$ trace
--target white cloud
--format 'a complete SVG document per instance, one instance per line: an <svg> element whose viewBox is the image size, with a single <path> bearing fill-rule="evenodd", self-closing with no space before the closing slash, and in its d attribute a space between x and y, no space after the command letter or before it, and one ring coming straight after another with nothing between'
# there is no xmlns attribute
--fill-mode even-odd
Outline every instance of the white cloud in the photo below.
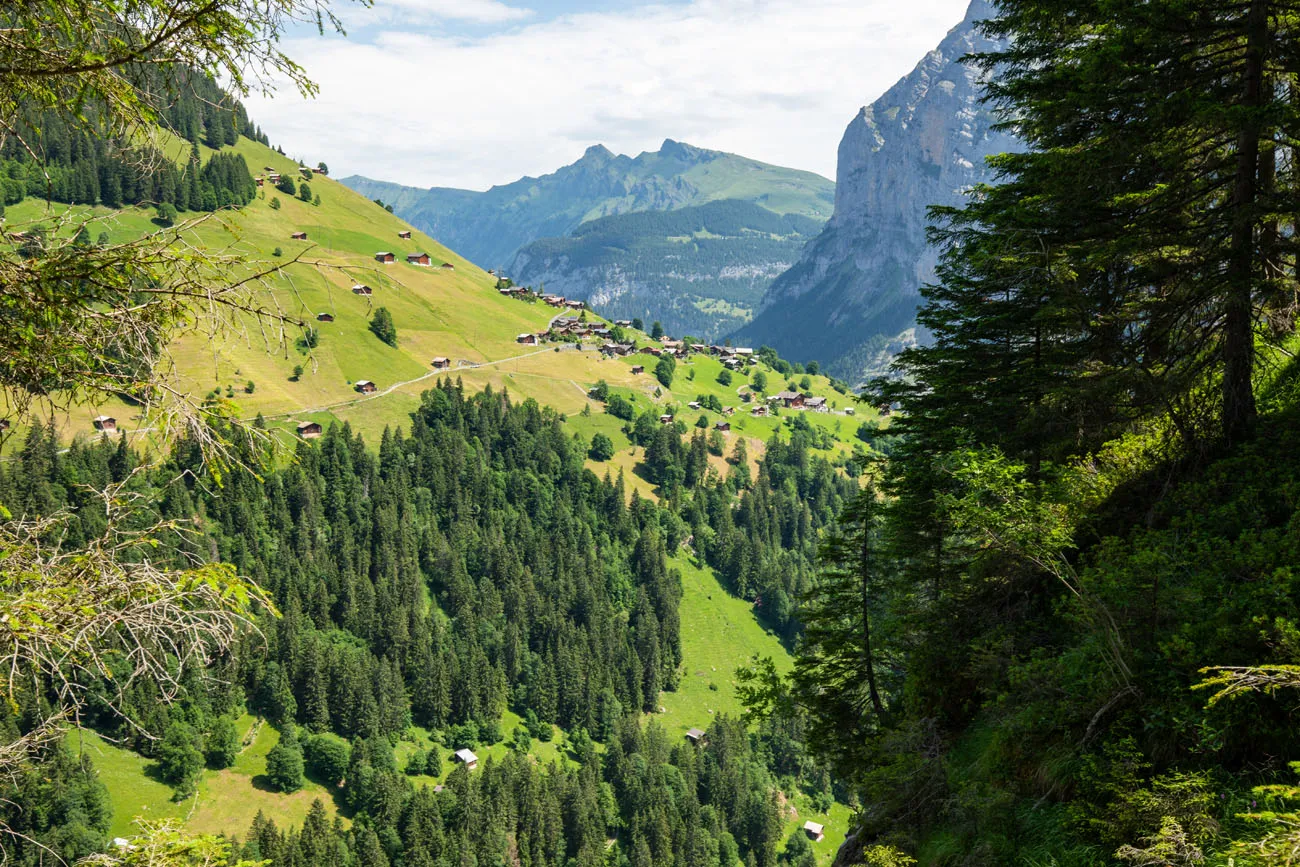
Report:
<svg viewBox="0 0 1300 867"><path fill-rule="evenodd" d="M400 17L368 42L316 38L295 40L286 47L321 85L319 98L306 102L287 92L271 101L250 99L250 115L290 154L328 162L335 176L354 173L420 186L441 185L477 188L550 171L577 158L588 145L599 142L622 154L655 149L665 137L834 176L836 150L842 131L859 106L874 99L911 68L960 20L968 0L695 0L683 5L572 15L475 38L399 29ZM388 0L429 8L462 0Z"/></svg>
<svg viewBox="0 0 1300 867"><path fill-rule="evenodd" d="M395 8L424 17L487 24L496 24L526 19L533 16L532 10L508 5L498 0L381 0L375 6L386 20L392 16L382 14L389 8Z"/></svg>

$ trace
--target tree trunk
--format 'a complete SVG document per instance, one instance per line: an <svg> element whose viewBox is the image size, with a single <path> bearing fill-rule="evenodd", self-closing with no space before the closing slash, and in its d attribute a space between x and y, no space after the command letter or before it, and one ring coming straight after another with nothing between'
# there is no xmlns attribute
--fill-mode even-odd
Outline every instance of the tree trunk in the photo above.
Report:
<svg viewBox="0 0 1300 867"><path fill-rule="evenodd" d="M874 660L870 624L870 578L872 571L871 530L874 511L869 509L864 517L861 531L859 573L861 599L862 635L864 665L871 705L878 718L883 722L888 716L878 691L874 668ZM862 496L871 496L869 492Z"/></svg>
<svg viewBox="0 0 1300 867"><path fill-rule="evenodd" d="M1246 113L1238 138L1237 159L1232 198L1232 229L1224 313L1223 433L1229 442L1237 442L1249 437L1255 420L1256 408L1253 393L1253 373L1254 351L1253 326L1254 291L1256 281L1255 208L1258 198L1258 178L1260 155L1260 138L1263 128L1258 110L1264 101L1264 57L1268 34L1268 0L1252 0L1248 11L1244 65L1242 106Z"/></svg>

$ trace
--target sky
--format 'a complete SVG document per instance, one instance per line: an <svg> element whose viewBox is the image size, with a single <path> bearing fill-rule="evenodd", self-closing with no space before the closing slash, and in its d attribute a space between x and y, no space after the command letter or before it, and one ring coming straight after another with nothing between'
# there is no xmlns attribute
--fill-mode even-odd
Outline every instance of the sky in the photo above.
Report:
<svg viewBox="0 0 1300 867"><path fill-rule="evenodd" d="M688 0L648 3L631 0L378 0L368 9L339 0L348 36L303 30L291 32L282 45L320 87L316 98L304 99L291 89L244 99L251 117L286 153L312 164L324 160L335 177L356 174L418 187L445 186L478 189L550 172L579 158L594 143L628 155L657 150L665 138L835 177L836 150L844 128L861 106L872 101L908 71L962 18L969 0Z"/></svg>

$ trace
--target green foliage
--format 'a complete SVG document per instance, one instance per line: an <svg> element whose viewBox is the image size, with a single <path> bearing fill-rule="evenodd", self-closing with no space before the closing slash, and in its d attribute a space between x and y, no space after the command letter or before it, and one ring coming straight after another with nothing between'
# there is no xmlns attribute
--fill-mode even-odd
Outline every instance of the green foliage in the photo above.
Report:
<svg viewBox="0 0 1300 867"><path fill-rule="evenodd" d="M760 392L765 392L767 388L767 375L761 370L755 370L750 378L750 382L754 390Z"/></svg>
<svg viewBox="0 0 1300 867"><path fill-rule="evenodd" d="M665 334L662 323L657 320L652 324L650 335L651 339L656 340L660 340L664 338Z"/></svg>
<svg viewBox="0 0 1300 867"><path fill-rule="evenodd" d="M157 749L156 758L160 777L175 788L177 800L182 799L192 794L204 767L205 759L200 747L201 740L198 732L190 724L178 720L169 724Z"/></svg>
<svg viewBox="0 0 1300 867"><path fill-rule="evenodd" d="M664 388L670 388L672 384L676 367L675 359L671 356L667 355L663 355L658 360L654 369L654 375Z"/></svg>
<svg viewBox="0 0 1300 867"><path fill-rule="evenodd" d="M298 198L305 202L311 202L313 197L310 184L305 181L302 181L299 186L298 193Z"/></svg>
<svg viewBox="0 0 1300 867"><path fill-rule="evenodd" d="M333 733L326 732L309 735L303 742L303 756L306 769L314 779L329 787L336 786L344 779L351 761L351 747L347 741Z"/></svg>
<svg viewBox="0 0 1300 867"><path fill-rule="evenodd" d="M618 418L630 421L635 417L635 408L631 401L620 394L615 393L610 396L606 406L606 412Z"/></svg>
<svg viewBox="0 0 1300 867"><path fill-rule="evenodd" d="M724 386L730 386L733 380L732 372L728 368L724 368L719 371L717 378L718 383Z"/></svg>
<svg viewBox="0 0 1300 867"><path fill-rule="evenodd" d="M589 451L589 455L593 460L600 461L606 461L613 457L615 453L615 447L613 441L606 435L602 433L597 433L593 435Z"/></svg>
<svg viewBox="0 0 1300 867"><path fill-rule="evenodd" d="M397 331L391 313L384 307L379 307L375 311L370 321L369 326L370 331L382 341L390 346L397 347Z"/></svg>
<svg viewBox="0 0 1300 867"><path fill-rule="evenodd" d="M273 787L278 791L287 793L296 791L304 785L304 758L303 751L295 735L294 726L291 724L282 731L280 739L267 755L266 759L267 777Z"/></svg>
<svg viewBox="0 0 1300 867"><path fill-rule="evenodd" d="M177 215L175 207L170 203L164 202L157 205L154 222L163 227L169 227L173 225Z"/></svg>
<svg viewBox="0 0 1300 867"><path fill-rule="evenodd" d="M236 722L230 717L224 715L216 718L206 736L204 745L207 766L218 770L231 767L235 762L241 748Z"/></svg>
<svg viewBox="0 0 1300 867"><path fill-rule="evenodd" d="M282 206L280 199L276 196L272 196L269 202L269 207L274 210L280 210Z"/></svg>

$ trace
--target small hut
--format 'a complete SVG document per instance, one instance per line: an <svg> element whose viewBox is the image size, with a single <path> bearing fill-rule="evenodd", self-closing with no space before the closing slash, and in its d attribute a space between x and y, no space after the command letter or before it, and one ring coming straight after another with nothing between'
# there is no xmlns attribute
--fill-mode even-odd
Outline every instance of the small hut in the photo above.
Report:
<svg viewBox="0 0 1300 867"><path fill-rule="evenodd" d="M686 733L685 738L697 746L705 744L705 732L698 728L691 728Z"/></svg>
<svg viewBox="0 0 1300 867"><path fill-rule="evenodd" d="M375 254L376 261L385 264L390 264L395 262L395 254L388 251L382 251Z"/></svg>
<svg viewBox="0 0 1300 867"><path fill-rule="evenodd" d="M809 820L805 822L803 829L806 835L814 842L818 842L824 839L824 825Z"/></svg>
<svg viewBox="0 0 1300 867"><path fill-rule="evenodd" d="M355 390L361 393L366 394L376 393L377 387L373 382L366 380L361 380L356 382L355 386Z"/></svg>
<svg viewBox="0 0 1300 867"><path fill-rule="evenodd" d="M431 263L431 258L428 253L424 252L407 254L406 259L407 263L423 266L429 266Z"/></svg>
<svg viewBox="0 0 1300 867"><path fill-rule="evenodd" d="M297 231L292 233L291 234L291 239L296 240L307 240L307 233L303 231Z"/></svg>
<svg viewBox="0 0 1300 867"><path fill-rule="evenodd" d="M437 357L432 360L432 367L435 369L446 369L450 367L450 359L446 357Z"/></svg>
<svg viewBox="0 0 1300 867"><path fill-rule="evenodd" d="M454 759L458 762L464 764L467 769L472 770L476 769L478 758L470 749L460 749L455 752Z"/></svg>
<svg viewBox="0 0 1300 867"><path fill-rule="evenodd" d="M441 269L448 270L455 270L455 266L451 263L447 262L443 262L440 266Z"/></svg>
<svg viewBox="0 0 1300 867"><path fill-rule="evenodd" d="M100 415L93 419L93 425L95 429L105 432L115 432L117 428L116 418L104 415Z"/></svg>
<svg viewBox="0 0 1300 867"><path fill-rule="evenodd" d="M373 291L370 286L359 284L353 286L352 289L353 294L367 297L372 295Z"/></svg>
<svg viewBox="0 0 1300 867"><path fill-rule="evenodd" d="M538 338L536 334L530 333L523 333L516 336L517 343L524 345L538 345Z"/></svg>
<svg viewBox="0 0 1300 867"><path fill-rule="evenodd" d="M403 230L398 232L399 239L409 240L412 234L410 230Z"/></svg>
<svg viewBox="0 0 1300 867"><path fill-rule="evenodd" d="M308 421L309 422L302 422L297 425L297 433L301 438L306 439L319 438L322 434L322 427L320 423Z"/></svg>
<svg viewBox="0 0 1300 867"><path fill-rule="evenodd" d="M714 426L717 431L724 432L728 432L731 430L731 426L729 422L725 421L718 421Z"/></svg>
<svg viewBox="0 0 1300 867"><path fill-rule="evenodd" d="M317 321L321 322L325 322L329 323L334 321L334 315L330 313L319 313L316 317Z"/></svg>

